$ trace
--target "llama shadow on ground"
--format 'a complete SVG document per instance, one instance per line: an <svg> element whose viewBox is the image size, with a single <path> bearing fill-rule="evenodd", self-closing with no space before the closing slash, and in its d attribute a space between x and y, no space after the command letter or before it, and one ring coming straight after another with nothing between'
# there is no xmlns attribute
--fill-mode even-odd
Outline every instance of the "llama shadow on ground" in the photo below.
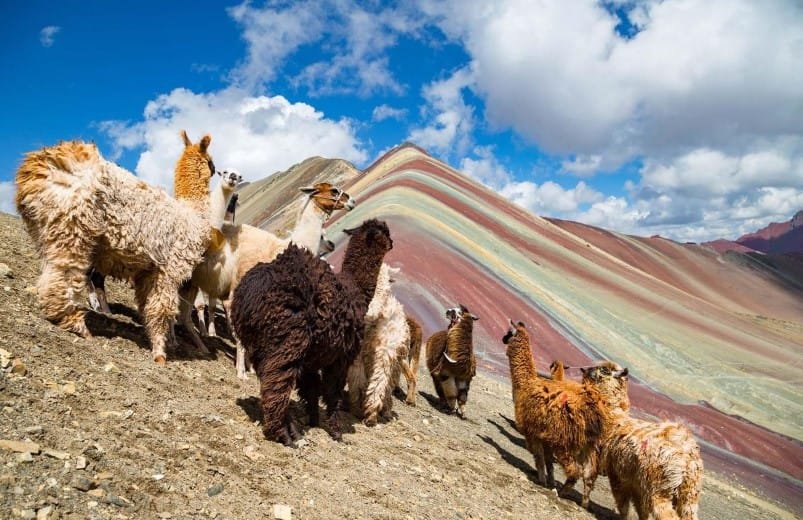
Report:
<svg viewBox="0 0 803 520"><path fill-rule="evenodd" d="M505 462L522 471L534 485L546 490L548 489L541 486L538 481L538 473L534 466L506 450L501 446L492 438L488 436L477 434L480 439L495 448ZM510 424L512 424L514 434L495 421L488 419L488 422L495 426L510 442L522 448L526 449L524 439L520 437L515 428L515 422L501 414L499 415ZM596 503L591 500L588 512L601 520L611 520L620 518L615 511ZM582 500L582 494L576 489L572 489L568 494L561 497L563 499L572 501L579 505ZM582 486L582 482L578 482L577 486ZM561 487L556 480L557 488Z"/></svg>
<svg viewBox="0 0 803 520"><path fill-rule="evenodd" d="M255 396L244 398L237 398L236 403L246 414L251 422L262 424L262 413L260 399ZM297 399L291 399L288 411L301 432L303 437L310 428L304 404ZM340 412L338 420L342 433L347 434L352 434L356 432L354 425L357 421L350 413L344 412ZM326 425L325 410L320 409L321 423L319 426L329 432Z"/></svg>
<svg viewBox="0 0 803 520"><path fill-rule="evenodd" d="M85 314L85 322L92 336L112 339L117 338L122 338L135 343L142 349L150 350L151 346L144 327L137 322L138 314L129 308L119 304L114 304L113 309L126 308L123 312L118 313L124 317L119 318L90 311ZM177 348L168 350L168 358L186 360L216 358L214 346L210 355L199 352L187 334L179 327L177 333L179 344ZM208 347L212 346L207 342Z"/></svg>
<svg viewBox="0 0 803 520"><path fill-rule="evenodd" d="M425 399L429 403L431 407L447 415L452 415L452 412L445 407L437 396L427 393L423 391L419 391L419 395Z"/></svg>

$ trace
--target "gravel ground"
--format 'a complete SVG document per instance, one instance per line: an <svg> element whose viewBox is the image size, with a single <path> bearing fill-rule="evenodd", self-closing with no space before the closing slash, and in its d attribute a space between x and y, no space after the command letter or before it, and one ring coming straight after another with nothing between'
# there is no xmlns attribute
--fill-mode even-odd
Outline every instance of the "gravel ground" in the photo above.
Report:
<svg viewBox="0 0 803 520"><path fill-rule="evenodd" d="M549 519L616 518L606 478L599 478L590 513L580 508L578 492L565 500L535 483L531 458L509 422L513 415L509 383L480 374L472 385L466 420L440 413L430 404L434 392L427 374L421 372L417 408L394 400L395 420L371 428L346 420L344 442L334 442L322 428L308 429L301 447L292 449L264 440L259 426L258 383L253 376L247 381L237 380L227 341L213 339L208 342L217 349L214 357L197 356L186 337L175 352L171 350L166 368L153 364L142 328L137 323L131 292L124 284L110 284L113 317L91 314L87 321L96 337L86 340L62 331L42 319L36 305L35 286L40 264L19 220L0 213L0 299L0 347L10 355L0 357L0 419L0 518L345 518L398 519L538 518ZM700 518L722 519L793 518L782 506L768 503L718 475L706 474ZM303 421L302 408L294 403L293 412Z"/></svg>

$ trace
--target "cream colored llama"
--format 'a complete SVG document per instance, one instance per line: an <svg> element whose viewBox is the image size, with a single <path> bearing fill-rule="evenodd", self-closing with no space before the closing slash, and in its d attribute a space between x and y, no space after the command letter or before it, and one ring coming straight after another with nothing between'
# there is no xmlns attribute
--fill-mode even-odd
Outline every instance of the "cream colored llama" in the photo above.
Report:
<svg viewBox="0 0 803 520"><path fill-rule="evenodd" d="M202 351L206 348L193 326L190 316L190 307L183 302L193 302L198 289L205 291L210 297L222 300L228 315L229 299L242 276L259 262L271 262L292 241L317 255L321 241L323 224L335 210L353 208L355 203L346 192L328 183L319 183L311 187L300 188L305 195L298 224L289 238L280 239L270 232L248 225L224 226L221 231L223 239L218 248L211 248L204 260L193 272L191 285L182 292L181 322ZM236 363L238 377L246 379L245 353L238 340Z"/></svg>
<svg viewBox="0 0 803 520"><path fill-rule="evenodd" d="M371 426L376 424L380 415L385 419L389 418L392 410L392 393L394 382L398 381L403 361L407 359L410 342L410 331L403 307L391 292L391 275L399 272L398 268L392 268L384 263L380 270L374 295L369 305L365 318L365 330L360 353L349 369L347 379L351 413L357 417L362 417L365 424Z"/></svg>
<svg viewBox="0 0 803 520"><path fill-rule="evenodd" d="M91 267L103 275L134 280L137 305L151 343L153 359L162 365L166 360L166 336L176 312L179 286L190 277L209 243L209 224L206 205L178 201L102 157L94 144L72 141L28 153L16 175L16 207L43 259L43 269L38 284L38 297L45 316L60 327L86 337L91 335L84 321L84 310L77 299L86 285L86 274ZM189 169L198 167L193 184L201 192L205 183L207 192L213 165L206 149L211 139L207 135L198 145L186 147L181 160Z"/></svg>

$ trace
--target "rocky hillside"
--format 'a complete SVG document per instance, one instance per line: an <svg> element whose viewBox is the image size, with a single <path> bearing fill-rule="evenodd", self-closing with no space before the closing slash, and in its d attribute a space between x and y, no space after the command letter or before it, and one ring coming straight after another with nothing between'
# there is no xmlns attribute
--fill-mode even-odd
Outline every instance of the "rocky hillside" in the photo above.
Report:
<svg viewBox="0 0 803 520"><path fill-rule="evenodd" d="M244 383L236 378L228 341L210 340L216 348L213 357L199 357L185 337L164 368L154 364L133 308L131 291L123 284L112 284L110 292L114 316L91 315L88 321L95 338L85 340L59 330L41 318L36 306L34 287L40 264L18 219L0 213L0 309L0 518L364 518L368 519L517 518L571 519L612 518L612 502L605 477L599 480L590 514L578 507L579 494L563 500L534 483L530 457L510 423L512 408L508 382L481 374L472 386L467 421L441 414L429 404L434 390L423 371L416 409L395 400L396 419L369 429L344 416L345 440L336 444L321 428L309 429L301 447L295 450L264 440L259 425L258 384L254 377ZM784 508L727 482L722 476L707 473L700 518L729 519L789 518ZM302 419L302 409L294 404L292 412Z"/></svg>

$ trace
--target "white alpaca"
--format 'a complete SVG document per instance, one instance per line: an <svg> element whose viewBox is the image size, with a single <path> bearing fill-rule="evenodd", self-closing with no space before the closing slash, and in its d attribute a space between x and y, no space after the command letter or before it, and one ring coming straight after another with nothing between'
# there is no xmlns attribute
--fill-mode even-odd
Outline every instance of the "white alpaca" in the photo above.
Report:
<svg viewBox="0 0 803 520"><path fill-rule="evenodd" d="M287 246L291 241L317 255L323 243L328 243L322 237L323 224L335 209L352 209L355 203L346 192L327 183L319 183L312 187L300 188L305 195L298 223L290 238L282 239L267 231L249 225L223 225L220 231L222 239L216 247L210 247L203 262L195 268L192 278L192 284L182 292L181 321L198 347L202 350L206 348L192 325L189 306L184 302L193 302L199 288L211 298L222 300L228 315L229 299L241 278L259 262L272 262ZM246 379L245 352L238 340L236 363L238 377Z"/></svg>
<svg viewBox="0 0 803 520"><path fill-rule="evenodd" d="M375 292L366 314L364 336L360 354L349 369L348 376L348 387L351 413L358 417L362 415L364 423L369 426L375 425L380 415L384 418L389 418L392 408L391 394L399 375L403 360L407 359L410 342L410 331L403 307L391 292L392 274L398 273L398 269L382 264Z"/></svg>

